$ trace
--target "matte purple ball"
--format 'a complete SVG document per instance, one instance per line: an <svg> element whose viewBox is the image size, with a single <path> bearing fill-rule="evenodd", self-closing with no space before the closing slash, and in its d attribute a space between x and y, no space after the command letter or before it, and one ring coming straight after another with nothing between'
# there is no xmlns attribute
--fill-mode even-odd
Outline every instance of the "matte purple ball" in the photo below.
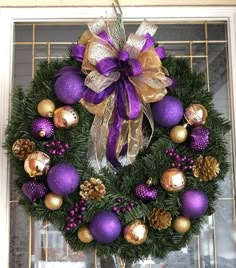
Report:
<svg viewBox="0 0 236 268"><path fill-rule="evenodd" d="M110 243L117 239L121 232L122 226L120 221L117 215L114 213L110 211L101 211L94 215L94 216L91 220L89 226L90 231L95 240L100 243Z"/></svg>
<svg viewBox="0 0 236 268"><path fill-rule="evenodd" d="M37 139L47 139L51 138L54 134L54 125L50 119L45 118L41 117L43 118L37 118L32 121L31 128L31 132L32 136L33 136ZM44 136L40 136L41 131L42 132L44 132Z"/></svg>
<svg viewBox="0 0 236 268"><path fill-rule="evenodd" d="M198 218L205 214L208 208L208 199L207 195L203 192L199 190L189 190L185 192L184 192L181 198L181 206L180 211L182 215L188 218Z"/></svg>
<svg viewBox="0 0 236 268"><path fill-rule="evenodd" d="M183 105L180 100L174 97L170 96L165 96L163 99L157 102L152 105L152 109L153 117L156 123L163 127L171 127L176 125L180 122L182 118L184 113L184 109Z"/></svg>
<svg viewBox="0 0 236 268"><path fill-rule="evenodd" d="M60 101L66 104L74 104L79 101L82 98L85 87L83 79L77 74L71 73L66 73L62 75L61 75L56 81L54 89L56 95Z"/></svg>
<svg viewBox="0 0 236 268"><path fill-rule="evenodd" d="M25 183L24 183L22 187L22 192L33 202L34 202L38 199L42 198L47 194L49 190L44 184L44 183L36 181L30 181Z"/></svg>
<svg viewBox="0 0 236 268"><path fill-rule="evenodd" d="M47 176L47 180L48 186L53 193L60 195L66 195L71 193L75 191L78 186L80 181L80 177L77 171L72 165L63 163L59 163L61 164L57 164L50 169Z"/></svg>

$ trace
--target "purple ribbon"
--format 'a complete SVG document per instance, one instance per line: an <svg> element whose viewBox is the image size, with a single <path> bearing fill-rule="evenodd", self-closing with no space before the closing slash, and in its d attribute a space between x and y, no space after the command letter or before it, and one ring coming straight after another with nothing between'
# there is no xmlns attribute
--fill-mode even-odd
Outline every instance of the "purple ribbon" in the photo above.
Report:
<svg viewBox="0 0 236 268"><path fill-rule="evenodd" d="M99 61L96 65L97 70L103 75L107 77L114 71L117 69L118 69L118 60L114 58L108 57L106 58L105 58Z"/></svg>
<svg viewBox="0 0 236 268"><path fill-rule="evenodd" d="M146 39L146 41L142 49L142 51L146 51L147 50L152 46L154 45L155 41L153 37L148 33L147 32L144 36Z"/></svg>
<svg viewBox="0 0 236 268"><path fill-rule="evenodd" d="M164 47L156 47L155 50L160 59L162 59L166 58L167 55Z"/></svg>
<svg viewBox="0 0 236 268"><path fill-rule="evenodd" d="M74 58L78 61L82 62L84 57L85 50L85 46L81 44L76 44L78 45L73 45L71 53L71 56Z"/></svg>
<svg viewBox="0 0 236 268"><path fill-rule="evenodd" d="M113 43L108 34L104 31L103 31L99 33L98 36L107 42L111 45L113 46Z"/></svg>
<svg viewBox="0 0 236 268"><path fill-rule="evenodd" d="M100 103L108 97L114 90L114 84L112 84L101 92L99 93L97 93L89 88L88 88L84 91L83 98L86 101L94 104L98 104Z"/></svg>

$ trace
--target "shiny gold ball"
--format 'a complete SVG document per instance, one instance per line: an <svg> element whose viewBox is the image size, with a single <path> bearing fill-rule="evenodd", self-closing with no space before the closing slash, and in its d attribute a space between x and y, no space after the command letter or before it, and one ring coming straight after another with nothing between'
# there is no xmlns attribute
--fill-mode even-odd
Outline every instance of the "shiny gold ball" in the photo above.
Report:
<svg viewBox="0 0 236 268"><path fill-rule="evenodd" d="M134 245L138 245L143 243L146 241L148 233L148 229L146 225L140 220L135 220L127 225L124 229L124 237L128 243L130 243Z"/></svg>
<svg viewBox="0 0 236 268"><path fill-rule="evenodd" d="M57 210L61 207L63 203L63 199L62 196L56 194L52 192L46 195L44 199L44 203L47 208L51 210Z"/></svg>
<svg viewBox="0 0 236 268"><path fill-rule="evenodd" d="M52 117L55 110L55 104L49 99L43 99L43 100L39 102L37 108L38 112L41 116L49 118Z"/></svg>
<svg viewBox="0 0 236 268"><path fill-rule="evenodd" d="M47 174L48 171L50 167L50 158L48 155L43 152L39 151L36 151L32 153L28 155L28 156L25 160L24 164L24 168L25 170L29 175L31 177L41 176Z"/></svg>
<svg viewBox="0 0 236 268"><path fill-rule="evenodd" d="M182 234L182 233L186 233L190 228L191 227L191 223L189 219L183 216L180 216L176 217L176 218L173 223L173 227L175 231Z"/></svg>
<svg viewBox="0 0 236 268"><path fill-rule="evenodd" d="M186 180L186 178L184 174L180 169L176 168L172 168L168 169L162 174L161 183L162 186L166 191L175 192L181 191L185 186Z"/></svg>
<svg viewBox="0 0 236 268"><path fill-rule="evenodd" d="M185 109L185 111L184 116L187 121L190 125L195 127L196 126L204 125L206 122L206 118L207 120L208 113L206 109L203 105L199 104L191 104L190 106Z"/></svg>
<svg viewBox="0 0 236 268"><path fill-rule="evenodd" d="M180 125L176 125L178 126L173 127L170 132L170 137L173 142L178 143L182 143L187 140L188 133L185 127Z"/></svg>
<svg viewBox="0 0 236 268"><path fill-rule="evenodd" d="M91 243L89 242L93 241L93 237L87 225L85 225L81 226L78 230L77 235L80 241L84 243Z"/></svg>
<svg viewBox="0 0 236 268"><path fill-rule="evenodd" d="M54 123L57 128L66 128L66 129L74 126L78 124L79 120L79 118L78 114L72 107L68 106L64 106L55 110L53 118Z"/></svg>

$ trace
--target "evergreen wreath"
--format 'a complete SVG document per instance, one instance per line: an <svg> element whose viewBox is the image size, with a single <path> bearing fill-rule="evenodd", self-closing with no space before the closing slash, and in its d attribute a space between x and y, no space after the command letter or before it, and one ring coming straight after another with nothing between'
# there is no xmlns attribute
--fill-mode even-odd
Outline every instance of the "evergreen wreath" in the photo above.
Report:
<svg viewBox="0 0 236 268"><path fill-rule="evenodd" d="M164 48L157 45L152 37L156 30L156 26L144 21L135 34L131 34L126 42L123 21L118 14L116 20L112 20L108 23L101 19L89 24L89 30L82 35L77 44L72 46L68 59L49 63L43 62L39 64L38 69L29 89L25 91L20 86L13 91L11 120L6 130L6 147L10 157L12 170L16 177L16 184L19 191L20 203L33 219L50 221L63 235L74 251L96 249L99 255L118 255L126 262L134 262L149 256L164 257L170 252L179 250L187 244L193 236L199 233L205 217L213 213L216 201L220 193L218 184L224 178L229 166L226 160L227 150L225 135L231 125L216 111L213 105L212 94L206 90L204 76L191 71L187 60L166 56Z"/></svg>

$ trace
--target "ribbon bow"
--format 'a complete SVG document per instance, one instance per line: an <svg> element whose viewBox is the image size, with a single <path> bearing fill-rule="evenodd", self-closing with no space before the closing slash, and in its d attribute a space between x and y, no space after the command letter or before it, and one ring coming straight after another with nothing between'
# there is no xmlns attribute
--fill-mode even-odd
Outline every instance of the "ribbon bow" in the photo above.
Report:
<svg viewBox="0 0 236 268"><path fill-rule="evenodd" d="M95 114L94 122L91 128L89 151L89 157L95 160L99 166L106 159L115 167L121 167L119 156L126 155L127 163L132 163L135 159L139 151L144 145L144 141L142 133L143 113L147 116L153 132L154 126L152 115L149 103L155 102L161 100L167 93L166 88L173 82L168 76L168 72L162 65L160 58L165 57L165 52L160 48L154 48L154 41L153 37L158 27L145 21L141 24L135 34L130 34L126 42L124 26L120 15L118 15L116 21L110 21L107 25L103 19L96 20L88 25L89 31L84 32L78 43L72 47L72 56L77 60L82 62L82 71L87 75L85 81L86 89L81 102L90 112Z"/></svg>

